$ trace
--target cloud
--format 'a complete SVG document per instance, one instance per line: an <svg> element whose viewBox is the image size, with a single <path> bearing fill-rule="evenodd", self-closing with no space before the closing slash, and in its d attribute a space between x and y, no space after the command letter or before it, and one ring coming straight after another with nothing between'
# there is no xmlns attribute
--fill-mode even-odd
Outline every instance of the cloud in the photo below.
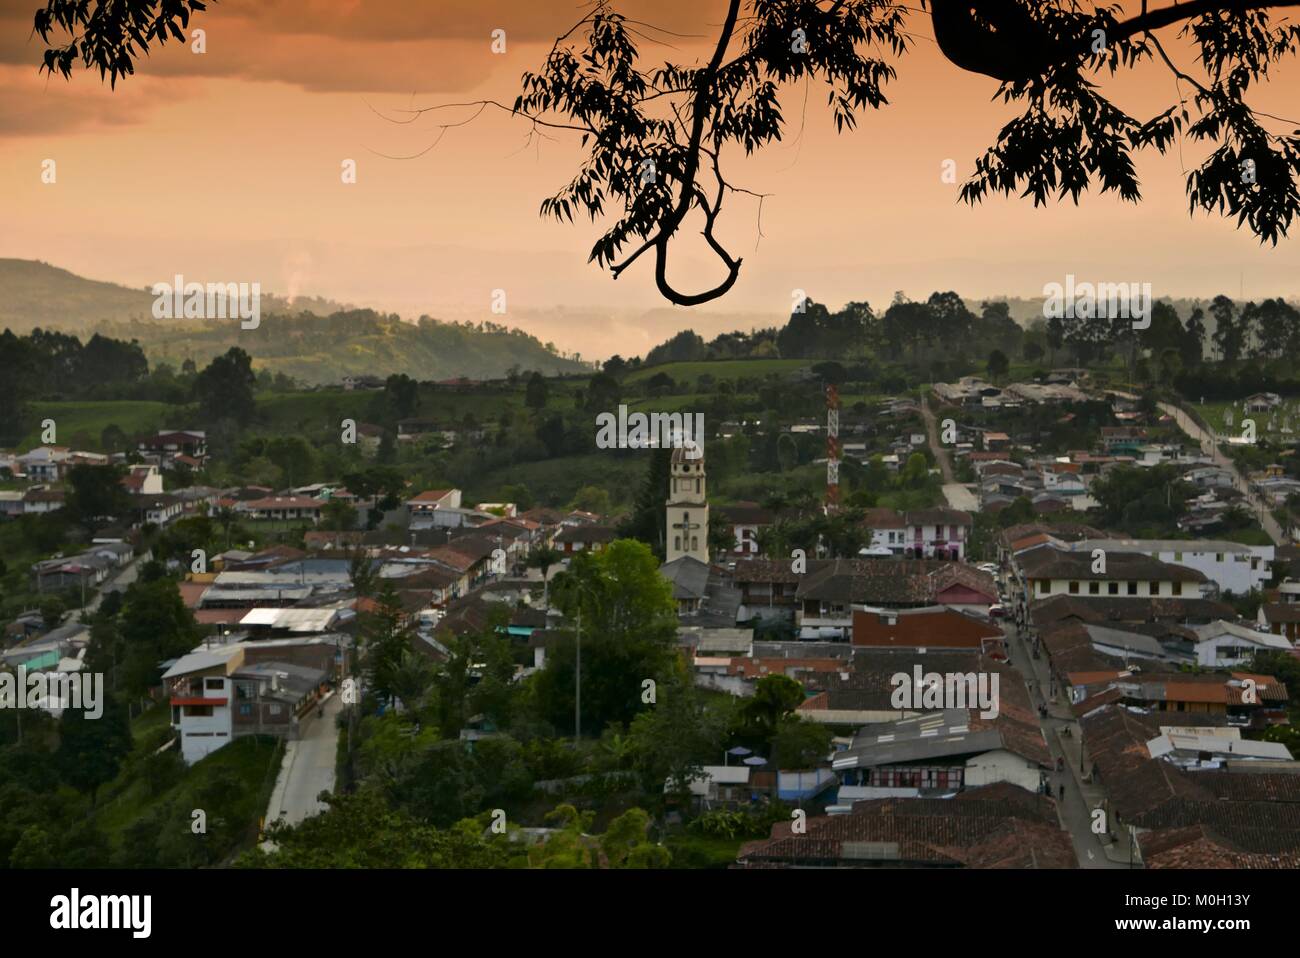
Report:
<svg viewBox="0 0 1300 958"><path fill-rule="evenodd" d="M112 90L94 73L79 69L70 81L38 72L45 45L32 31L32 20L41 0L0 0L0 70L9 80L0 96L0 138L75 132L146 123L155 110L175 102L180 92L174 80L186 78L207 82L227 80L283 84L312 93L352 93L390 96L377 102L381 110L392 108L391 95L400 95L403 108L418 96L420 105L486 88L504 102L514 98L520 73L539 66L549 45L578 22L591 3L555 4L523 0L489 3L478 0L438 0L432 3L383 0L216 0L191 20L190 28L205 30L206 53L194 53L189 42L169 41L137 61L137 72ZM698 0L630 0L616 5L638 31L673 42L678 50L641 40L644 53L688 61L696 59L698 40L651 32L648 23L679 34L713 32L724 8L720 0L710 0L701 11ZM492 31L506 30L506 53L492 52Z"/></svg>
<svg viewBox="0 0 1300 958"><path fill-rule="evenodd" d="M498 71L518 73L541 62L539 52L574 25L588 6L522 2L487 4L477 0L439 0L433 3L414 3L406 0L255 0L220 0L194 16L189 28L206 30L207 53L200 55L174 40L158 47L137 65L138 75L190 76L290 83L314 92L455 92L473 88ZM0 0L0 63L39 65L44 45L31 31L31 21L38 0ZM683 0L638 1L619 6L633 19L657 22L679 32L693 28L708 33L707 19ZM492 32L499 29L506 31L506 53L492 52Z"/></svg>
<svg viewBox="0 0 1300 958"><path fill-rule="evenodd" d="M164 85L159 81L145 80L111 94L106 83L101 86L97 78L82 77L72 83L40 76L25 67L0 66L0 137L8 138L56 136L128 127L146 123L165 96L170 100L187 97L194 91L191 84L174 82Z"/></svg>

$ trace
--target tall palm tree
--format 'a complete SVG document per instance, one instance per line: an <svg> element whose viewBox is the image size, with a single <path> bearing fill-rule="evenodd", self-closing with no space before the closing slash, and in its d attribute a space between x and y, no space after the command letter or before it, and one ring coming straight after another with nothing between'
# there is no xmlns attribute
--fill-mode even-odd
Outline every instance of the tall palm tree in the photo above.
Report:
<svg viewBox="0 0 1300 958"><path fill-rule="evenodd" d="M411 650L404 650L389 680L392 692L405 710L414 711L422 704L433 683L436 671L433 665L427 658Z"/></svg>

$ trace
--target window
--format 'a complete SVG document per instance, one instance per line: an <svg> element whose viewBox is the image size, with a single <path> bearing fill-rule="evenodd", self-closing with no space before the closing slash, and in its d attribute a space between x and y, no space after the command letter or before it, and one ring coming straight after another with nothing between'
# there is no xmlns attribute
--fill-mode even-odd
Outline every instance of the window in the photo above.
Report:
<svg viewBox="0 0 1300 958"><path fill-rule="evenodd" d="M1108 584L1108 594L1114 596L1118 595L1119 591L1119 587L1118 583L1112 582Z"/></svg>
<svg viewBox="0 0 1300 958"><path fill-rule="evenodd" d="M1224 553L1216 553L1216 562L1222 563L1224 560Z"/></svg>
<svg viewBox="0 0 1300 958"><path fill-rule="evenodd" d="M1089 584L1089 595L1098 595L1100 592L1100 583L1092 580Z"/></svg>
<svg viewBox="0 0 1300 958"><path fill-rule="evenodd" d="M252 714L252 708L251 704L245 703L239 706L239 714L242 716L248 716Z"/></svg>
<svg viewBox="0 0 1300 958"><path fill-rule="evenodd" d="M190 705L184 707L186 717L211 717L213 713L213 706L198 706Z"/></svg>
<svg viewBox="0 0 1300 958"><path fill-rule="evenodd" d="M675 536L674 541L674 546L677 551L681 550L681 536Z"/></svg>
<svg viewBox="0 0 1300 958"><path fill-rule="evenodd" d="M1037 580L1038 592L1043 595L1049 594L1051 589L1050 582L1049 580Z"/></svg>
<svg viewBox="0 0 1300 958"><path fill-rule="evenodd" d="M269 711L272 716L278 716L281 712L283 707L279 704L271 704Z"/></svg>
<svg viewBox="0 0 1300 958"><path fill-rule="evenodd" d="M1175 596L1182 596L1182 582L1174 582L1172 585L1172 594Z"/></svg>
<svg viewBox="0 0 1300 958"><path fill-rule="evenodd" d="M1160 583L1155 581L1149 582L1149 595L1156 596L1160 594Z"/></svg>
<svg viewBox="0 0 1300 958"><path fill-rule="evenodd" d="M209 690L216 690L221 691L224 687L224 681L220 678L207 678L205 681L205 688Z"/></svg>
<svg viewBox="0 0 1300 958"><path fill-rule="evenodd" d="M1069 594L1073 595L1077 595L1079 592L1079 581L1071 581L1068 588Z"/></svg>
<svg viewBox="0 0 1300 958"><path fill-rule="evenodd" d="M691 551L697 551L699 547L698 544L698 537L692 535L691 540Z"/></svg>
<svg viewBox="0 0 1300 958"><path fill-rule="evenodd" d="M1127 594L1130 596L1137 596L1137 582L1127 582Z"/></svg>

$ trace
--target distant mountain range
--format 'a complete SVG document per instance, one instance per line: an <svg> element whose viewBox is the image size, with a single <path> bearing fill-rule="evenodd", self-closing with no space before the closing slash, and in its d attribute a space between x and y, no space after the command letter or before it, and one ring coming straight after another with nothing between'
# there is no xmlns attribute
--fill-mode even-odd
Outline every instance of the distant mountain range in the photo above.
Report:
<svg viewBox="0 0 1300 958"><path fill-rule="evenodd" d="M313 297L295 297L294 301L263 292L260 298L261 323L257 329L241 330L239 321L154 320L152 292L89 279L40 261L0 258L0 326L22 335L38 328L74 333L84 338L96 332L119 339L138 339L152 365L165 361L176 366L190 358L201 366L235 345L252 355L255 368L281 372L307 383L333 383L347 375L388 375L401 372L421 380L500 378L512 367L554 374L586 371L587 367L549 350L539 340L518 330L425 320L419 323L403 322L384 314Z"/></svg>

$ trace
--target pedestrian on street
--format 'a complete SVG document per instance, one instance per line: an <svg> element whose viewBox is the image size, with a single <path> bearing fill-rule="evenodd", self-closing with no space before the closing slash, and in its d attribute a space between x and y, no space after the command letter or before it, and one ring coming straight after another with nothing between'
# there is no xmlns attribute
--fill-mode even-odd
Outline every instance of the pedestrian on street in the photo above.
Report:
<svg viewBox="0 0 1300 958"><path fill-rule="evenodd" d="M1062 801L1064 797L1065 788L1063 783L1059 787L1059 796Z"/></svg>

